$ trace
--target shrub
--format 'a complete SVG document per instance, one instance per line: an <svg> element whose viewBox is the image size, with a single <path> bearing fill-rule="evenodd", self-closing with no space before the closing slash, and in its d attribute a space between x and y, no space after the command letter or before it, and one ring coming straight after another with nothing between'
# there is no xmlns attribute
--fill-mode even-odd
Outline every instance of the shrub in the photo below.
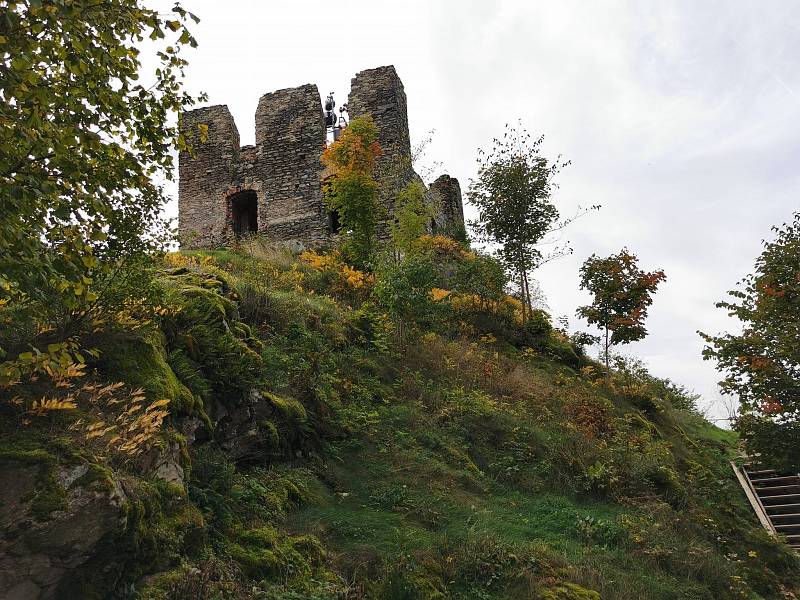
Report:
<svg viewBox="0 0 800 600"><path fill-rule="evenodd" d="M374 282L374 276L370 274L352 267L344 262L338 253L322 254L310 250L302 253L299 258L312 269L313 276L306 279L305 286L319 293L330 295L353 306L360 305L368 297Z"/></svg>
<svg viewBox="0 0 800 600"><path fill-rule="evenodd" d="M435 278L434 265L426 258L413 254L407 256L399 263L386 259L377 270L376 283L374 292L377 303L385 310L393 320L397 341L402 345L415 328L424 327L431 324L435 318L437 307L430 295Z"/></svg>

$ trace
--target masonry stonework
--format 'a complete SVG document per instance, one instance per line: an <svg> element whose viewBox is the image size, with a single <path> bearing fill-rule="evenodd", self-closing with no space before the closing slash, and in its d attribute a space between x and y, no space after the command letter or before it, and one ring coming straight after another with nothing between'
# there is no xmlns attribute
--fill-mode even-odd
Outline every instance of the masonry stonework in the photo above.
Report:
<svg viewBox="0 0 800 600"><path fill-rule="evenodd" d="M179 230L182 248L223 247L240 234L261 232L269 239L299 247L315 247L330 243L334 235L331 219L323 204L321 156L326 144L326 131L319 92L315 85L307 84L266 94L259 101L255 119L255 145L240 147L238 130L227 107L219 105L189 111L182 115L181 130L194 151L179 154ZM386 209L387 219L392 219L394 197L411 180L421 180L412 167L406 98L402 82L392 65L360 72L352 79L348 105L350 118L370 114L377 124L383 154L378 163L377 173L381 186L381 200ZM460 187L457 180L445 175L436 180L427 191L426 198L436 208L431 230L451 233L463 227L463 212ZM201 131L205 126L208 134L202 140Z"/></svg>
<svg viewBox="0 0 800 600"><path fill-rule="evenodd" d="M391 199L395 197L398 191L412 179L414 174L411 163L411 150L407 110L407 101L403 85L393 66L386 66L359 72L351 81L351 89L348 99L348 111L351 118L370 115L378 128L378 141L383 152L378 162L378 170L381 181L381 197L390 212L393 208Z"/></svg>
<svg viewBox="0 0 800 600"><path fill-rule="evenodd" d="M443 233L453 236L460 234L464 228L464 218L461 188L457 179L445 174L440 176L430 185L429 194L433 196L432 203L435 209L435 228L439 233Z"/></svg>

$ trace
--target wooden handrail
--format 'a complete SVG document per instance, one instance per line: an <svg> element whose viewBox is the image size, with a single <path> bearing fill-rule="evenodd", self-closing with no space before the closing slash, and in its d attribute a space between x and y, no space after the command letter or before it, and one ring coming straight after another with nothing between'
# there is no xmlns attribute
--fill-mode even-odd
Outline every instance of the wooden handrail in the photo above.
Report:
<svg viewBox="0 0 800 600"><path fill-rule="evenodd" d="M729 461L738 480L744 491L752 507L763 527L767 530L770 535L777 537L778 534L771 521L759 497L754 488L746 471L737 465L734 461Z"/></svg>

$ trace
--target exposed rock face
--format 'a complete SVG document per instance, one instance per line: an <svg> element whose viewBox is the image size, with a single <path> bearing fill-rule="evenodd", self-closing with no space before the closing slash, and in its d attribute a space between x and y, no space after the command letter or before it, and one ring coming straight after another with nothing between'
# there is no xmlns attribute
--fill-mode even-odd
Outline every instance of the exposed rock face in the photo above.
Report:
<svg viewBox="0 0 800 600"><path fill-rule="evenodd" d="M59 598L58 587L73 571L91 558L100 540L125 528L125 514L123 508L126 496L118 482L110 479L92 480L87 464L52 468L47 464L4 463L0 473L0 596L5 600L49 600ZM56 499L52 512L37 507L44 497Z"/></svg>
<svg viewBox="0 0 800 600"><path fill-rule="evenodd" d="M198 433L203 427L202 421L195 417L182 417L178 423L178 428L184 439L184 443L174 441L162 446L155 447L141 457L137 464L141 473L177 486L186 488L186 475L185 468L188 462L188 457L186 449L194 443Z"/></svg>
<svg viewBox="0 0 800 600"><path fill-rule="evenodd" d="M217 413L216 434L222 448L236 461L250 461L274 450L278 440L268 424L277 415L274 405L258 391L252 390L249 395L248 399L231 408L217 407Z"/></svg>
<svg viewBox="0 0 800 600"><path fill-rule="evenodd" d="M151 474L154 478L162 480L174 485L185 487L185 471L183 465L183 450L180 444L176 442L171 442L163 448L153 449L142 461L142 468L143 472Z"/></svg>
<svg viewBox="0 0 800 600"><path fill-rule="evenodd" d="M331 218L323 204L321 156L326 144L326 131L319 92L313 84L271 92L260 99L255 118L256 145L240 147L239 132L226 105L218 105L198 109L182 114L181 130L194 152L181 152L179 158L179 229L182 247L212 247L227 244L236 233L262 232L270 239L298 247L317 246L330 242L334 235ZM418 178L412 167L406 96L403 85L393 65L359 72L352 80L348 102L350 118L371 114L377 125L383 154L378 165L382 201L391 219L397 194L408 182ZM460 218L463 227L463 212L460 208L460 190L455 179L447 178L455 183L459 206L436 216L435 228L444 231L457 229L459 225L445 220ZM201 141L201 128L207 128L207 138ZM451 194L447 201L452 204L457 200Z"/></svg>

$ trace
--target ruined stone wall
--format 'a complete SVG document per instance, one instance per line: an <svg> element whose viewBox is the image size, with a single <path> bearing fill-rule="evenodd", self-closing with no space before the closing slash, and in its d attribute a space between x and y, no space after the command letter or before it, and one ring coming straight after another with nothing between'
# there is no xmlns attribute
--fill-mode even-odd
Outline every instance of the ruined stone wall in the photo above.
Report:
<svg viewBox="0 0 800 600"><path fill-rule="evenodd" d="M464 219L462 193L458 180L448 175L442 175L430 185L429 192L431 196L431 201L436 210L435 223L437 232L449 235L454 235L464 230L465 224Z"/></svg>
<svg viewBox="0 0 800 600"><path fill-rule="evenodd" d="M181 152L179 156L179 233L182 247L212 247L224 243L226 224L226 211L224 191L234 185L237 177L236 166L239 161L239 134L230 111L225 105L217 105L189 111L183 114L181 120L182 132L193 149L193 153ZM208 126L207 140L201 142L199 128L200 124Z"/></svg>
<svg viewBox="0 0 800 600"><path fill-rule="evenodd" d="M303 245L315 245L326 241L330 236L328 214L324 207L321 184L322 166L321 157L326 141L326 131L319 93L316 85L307 84L300 87L280 90L261 96L256 113L256 158L252 176L261 181L265 202L259 204L259 229L272 239L296 242Z"/></svg>
<svg viewBox="0 0 800 600"><path fill-rule="evenodd" d="M402 82L393 66L384 66L359 72L351 81L351 88L348 100L348 112L351 119L365 115L371 115L378 128L378 140L382 150L382 155L377 164L378 174L381 185L380 197L390 219L394 209L394 199L402 188L413 179L419 179L412 169L410 138L407 111L407 100Z"/></svg>
<svg viewBox="0 0 800 600"><path fill-rule="evenodd" d="M239 147L239 132L227 107L219 105L189 111L182 116L181 128L195 152L181 152L179 158L179 229L182 247L213 247L228 244L233 237L232 196L246 189L256 197L258 232L266 234L267 238L300 246L317 246L332 241L331 222L323 201L321 156L326 142L326 131L319 92L315 85L307 85L275 91L261 97L255 116L256 145ZM383 153L378 163L381 200L386 210L386 222L393 218L394 201L401 189L412 180L421 180L412 168L406 99L402 83L392 65L360 72L352 80L348 102L350 119L368 114L375 120ZM432 231L449 232L464 220L458 181L443 175L432 185L426 196L438 209ZM200 141L199 125L208 125L207 141ZM388 230L385 222L378 233L384 239Z"/></svg>

